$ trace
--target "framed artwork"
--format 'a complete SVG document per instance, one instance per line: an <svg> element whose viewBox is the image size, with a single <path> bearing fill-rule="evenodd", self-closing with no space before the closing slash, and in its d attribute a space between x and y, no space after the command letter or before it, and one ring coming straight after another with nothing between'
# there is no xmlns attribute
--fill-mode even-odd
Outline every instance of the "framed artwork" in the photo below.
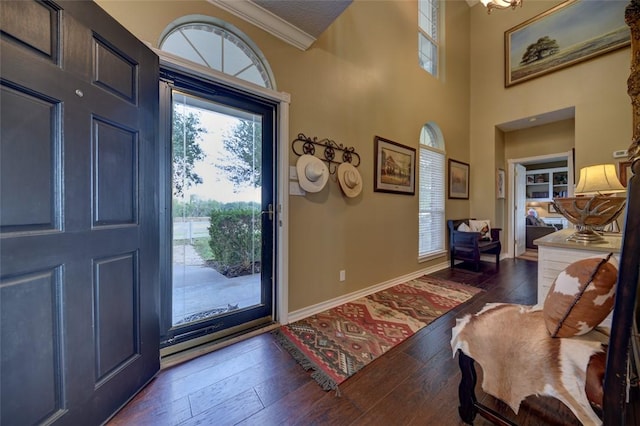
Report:
<svg viewBox="0 0 640 426"><path fill-rule="evenodd" d="M469 164L450 159L448 162L449 167L448 184L448 198L453 199L469 199L469 174L470 168Z"/></svg>
<svg viewBox="0 0 640 426"><path fill-rule="evenodd" d="M415 160L416 150L381 137L375 135L374 140L375 150L374 191L379 192L387 192L411 195L415 195Z"/></svg>
<svg viewBox="0 0 640 426"><path fill-rule="evenodd" d="M504 199L505 197L505 171L502 169L497 169L496 182L496 194L498 199Z"/></svg>
<svg viewBox="0 0 640 426"><path fill-rule="evenodd" d="M630 31L624 20L625 8L628 2L603 0L569 0L530 19L510 29L505 32L505 88L578 63L626 46L630 44Z"/></svg>
<svg viewBox="0 0 640 426"><path fill-rule="evenodd" d="M633 162L629 161L623 161L618 163L619 171L619 179L623 186L626 188L630 179L632 175L631 167Z"/></svg>

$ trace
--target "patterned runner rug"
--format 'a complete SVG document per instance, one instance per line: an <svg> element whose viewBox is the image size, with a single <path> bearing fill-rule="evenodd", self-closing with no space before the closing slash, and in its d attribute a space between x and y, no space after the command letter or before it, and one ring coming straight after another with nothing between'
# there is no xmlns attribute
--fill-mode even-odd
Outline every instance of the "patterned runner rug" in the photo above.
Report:
<svg viewBox="0 0 640 426"><path fill-rule="evenodd" d="M274 334L278 342L307 370L313 370L312 377L326 390L337 390L339 385L366 365L453 308L467 301L482 290L462 284L425 275L416 279L389 288L373 294L319 313L279 328Z"/></svg>

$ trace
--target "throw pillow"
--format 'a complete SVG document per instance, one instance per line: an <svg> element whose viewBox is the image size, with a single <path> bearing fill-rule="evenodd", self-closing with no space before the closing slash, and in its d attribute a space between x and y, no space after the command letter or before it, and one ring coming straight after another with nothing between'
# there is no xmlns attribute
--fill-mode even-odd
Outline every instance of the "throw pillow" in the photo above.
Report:
<svg viewBox="0 0 640 426"><path fill-rule="evenodd" d="M458 226L457 230L463 232L471 232L471 228L464 222L463 222Z"/></svg>
<svg viewBox="0 0 640 426"><path fill-rule="evenodd" d="M469 225L472 232L481 232L481 238L485 240L491 240L490 224L490 220L469 220Z"/></svg>
<svg viewBox="0 0 640 426"><path fill-rule="evenodd" d="M602 322L613 309L618 265L610 253L606 258L591 258L580 260L569 265L556 278L546 297L543 309L545 324L552 337L570 337L585 334Z"/></svg>

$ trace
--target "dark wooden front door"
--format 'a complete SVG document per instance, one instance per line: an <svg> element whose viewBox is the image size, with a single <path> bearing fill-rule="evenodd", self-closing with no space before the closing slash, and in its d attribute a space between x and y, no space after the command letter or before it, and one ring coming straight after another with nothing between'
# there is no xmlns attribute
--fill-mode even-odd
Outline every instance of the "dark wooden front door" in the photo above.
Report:
<svg viewBox="0 0 640 426"><path fill-rule="evenodd" d="M0 19L2 62L1 76L0 225L0 425L48 423L87 425L103 422L159 371L157 158L158 58L94 3L88 1L0 1Z"/></svg>

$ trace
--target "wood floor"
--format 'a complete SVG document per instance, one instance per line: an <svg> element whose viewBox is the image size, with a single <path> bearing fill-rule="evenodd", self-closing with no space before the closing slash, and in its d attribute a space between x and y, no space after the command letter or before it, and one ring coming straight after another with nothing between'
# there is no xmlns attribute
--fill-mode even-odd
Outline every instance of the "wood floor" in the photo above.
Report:
<svg viewBox="0 0 640 426"><path fill-rule="evenodd" d="M461 425L457 411L457 391L460 374L449 344L456 317L476 312L487 302L502 302L534 304L536 300L537 263L519 259L510 259L501 261L499 274L495 272L495 264L483 264L480 274L459 268L437 272L435 276L476 286L486 290L471 301L454 309L364 368L340 386L341 396L323 391L293 359L290 355L281 349L269 333L257 336L162 371L153 381L110 421L109 425L414 425ZM528 398L516 417L506 405L484 394L478 384L476 392L479 400L523 425L575 425L580 424L566 407L552 399ZM489 424L478 416L475 425ZM480 383L482 372L478 369Z"/></svg>

